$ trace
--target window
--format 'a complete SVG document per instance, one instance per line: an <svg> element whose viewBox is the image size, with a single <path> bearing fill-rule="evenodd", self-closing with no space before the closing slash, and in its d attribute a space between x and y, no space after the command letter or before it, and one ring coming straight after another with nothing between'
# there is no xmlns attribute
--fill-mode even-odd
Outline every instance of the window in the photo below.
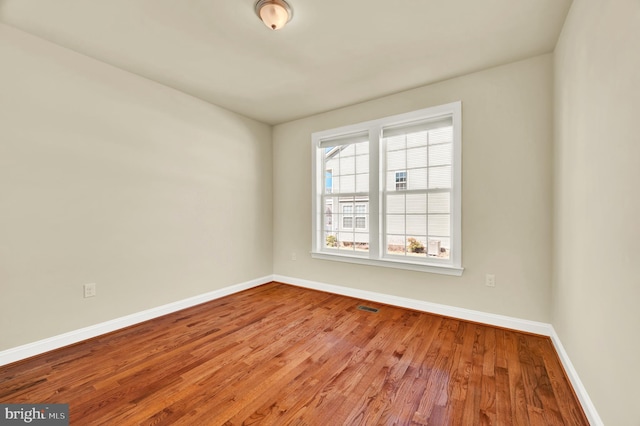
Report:
<svg viewBox="0 0 640 426"><path fill-rule="evenodd" d="M350 200L342 202L342 221L343 225L342 228L346 230L354 227L354 219L355 221L355 228L362 230L366 229L366 203L360 203L355 205L355 216L353 209L353 204Z"/></svg>
<svg viewBox="0 0 640 426"><path fill-rule="evenodd" d="M312 134L314 195L313 200L313 257L327 259L457 275L462 275L461 255L461 102L444 105Z"/></svg>
<svg viewBox="0 0 640 426"><path fill-rule="evenodd" d="M402 190L406 190L406 182L407 176L406 171L401 171L403 172L396 172L395 175L395 187L396 191Z"/></svg>
<svg viewBox="0 0 640 426"><path fill-rule="evenodd" d="M367 228L367 203L361 203L354 206L356 207L355 226L357 229L364 230Z"/></svg>
<svg viewBox="0 0 640 426"><path fill-rule="evenodd" d="M343 217L343 228L347 229L352 228L353 228L353 217L351 216L345 216L347 217Z"/></svg>
<svg viewBox="0 0 640 426"><path fill-rule="evenodd" d="M333 185L332 181L333 175L332 170L326 170L325 175L325 192L327 193L331 193Z"/></svg>
<svg viewBox="0 0 640 426"><path fill-rule="evenodd" d="M348 229L353 228L353 205L350 203L342 206L342 211L343 215L342 216L343 227L344 229Z"/></svg>

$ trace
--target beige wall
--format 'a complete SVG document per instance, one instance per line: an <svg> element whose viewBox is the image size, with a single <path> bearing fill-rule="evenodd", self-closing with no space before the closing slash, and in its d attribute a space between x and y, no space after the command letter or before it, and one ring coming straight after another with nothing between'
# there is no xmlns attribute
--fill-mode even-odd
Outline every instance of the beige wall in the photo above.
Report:
<svg viewBox="0 0 640 426"><path fill-rule="evenodd" d="M491 69L288 123L274 127L274 273L283 275L517 317L548 322L550 318L552 108L552 56L544 55L527 60ZM463 188L462 205L463 227L463 277L457 277L311 259L311 133L317 131L446 103L462 100L463 118ZM496 288L485 287L485 273L496 274ZM295 251L298 260L290 260Z"/></svg>
<svg viewBox="0 0 640 426"><path fill-rule="evenodd" d="M640 3L636 0L596 1L574 1L555 53L555 179L554 227L555 245L553 283L553 324L579 375L606 425L640 425L640 412L637 405L640 400L638 360L640 356L640 281L638 270L640 263L640 128Z"/></svg>
<svg viewBox="0 0 640 426"><path fill-rule="evenodd" d="M272 274L272 247L271 128L160 85L106 65L0 24L0 320L0 346L1 350L263 276ZM92 282L98 284L98 297L82 299L82 284Z"/></svg>

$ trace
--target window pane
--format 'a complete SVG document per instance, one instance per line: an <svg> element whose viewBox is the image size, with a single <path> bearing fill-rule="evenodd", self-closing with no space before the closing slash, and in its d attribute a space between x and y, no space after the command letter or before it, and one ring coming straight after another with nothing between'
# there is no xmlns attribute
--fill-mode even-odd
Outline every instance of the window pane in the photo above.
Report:
<svg viewBox="0 0 640 426"><path fill-rule="evenodd" d="M369 250L369 239L368 241L369 233L357 232L355 233L354 234L354 250L358 251L365 252Z"/></svg>
<svg viewBox="0 0 640 426"><path fill-rule="evenodd" d="M448 143L448 144L437 145L429 147L429 166L448 165L452 164L452 144Z"/></svg>
<svg viewBox="0 0 640 426"><path fill-rule="evenodd" d="M405 195L397 195L387 195L386 202L386 208L388 213L396 213L405 214Z"/></svg>
<svg viewBox="0 0 640 426"><path fill-rule="evenodd" d="M450 249L450 238L442 237L438 237L430 236L429 239L432 240L440 242L440 247L445 249L448 250Z"/></svg>
<svg viewBox="0 0 640 426"><path fill-rule="evenodd" d="M343 216L343 228L348 229L354 228L353 227L353 217L351 216Z"/></svg>
<svg viewBox="0 0 640 426"><path fill-rule="evenodd" d="M429 235L440 236L450 236L450 219L449 215L429 215L428 220L428 225Z"/></svg>
<svg viewBox="0 0 640 426"><path fill-rule="evenodd" d="M368 192L369 190L369 174L359 174L355 176L356 182L355 192L361 193L364 192Z"/></svg>
<svg viewBox="0 0 640 426"><path fill-rule="evenodd" d="M355 175L343 175L339 177L340 186L339 187L339 191L342 193L351 193L355 192ZM334 193L337 192L334 187ZM335 177L334 180L338 180Z"/></svg>
<svg viewBox="0 0 640 426"><path fill-rule="evenodd" d="M369 152L369 143L367 142L363 142L355 144L355 149L356 155L361 155L370 153Z"/></svg>
<svg viewBox="0 0 640 426"><path fill-rule="evenodd" d="M338 225L336 212L333 206L337 203L337 199L334 197L328 197L324 199L323 208L322 214L323 220L322 226L324 231L333 231L337 229Z"/></svg>
<svg viewBox="0 0 640 426"><path fill-rule="evenodd" d="M347 175L354 174L355 172L355 156L348 156L342 155L340 159L340 175Z"/></svg>
<svg viewBox="0 0 640 426"><path fill-rule="evenodd" d="M393 151L387 152L387 170L402 170L406 169L406 150L401 150L399 151Z"/></svg>
<svg viewBox="0 0 640 426"><path fill-rule="evenodd" d="M339 215L335 214L325 214L324 218L325 222L324 226L325 226L324 230L328 232L333 232L338 230L339 224Z"/></svg>
<svg viewBox="0 0 640 426"><path fill-rule="evenodd" d="M355 157L356 165L356 172L359 173L368 173L369 171L369 156L367 155L359 155Z"/></svg>
<svg viewBox="0 0 640 426"><path fill-rule="evenodd" d="M386 191L395 191L395 172L393 171L388 171L386 174Z"/></svg>
<svg viewBox="0 0 640 426"><path fill-rule="evenodd" d="M387 253L391 254L400 255L404 255L405 253L406 241L404 235L387 235Z"/></svg>
<svg viewBox="0 0 640 426"><path fill-rule="evenodd" d="M450 213L450 192L439 192L437 193L428 193L428 207L429 213Z"/></svg>
<svg viewBox="0 0 640 426"><path fill-rule="evenodd" d="M325 232L324 235L324 243L326 248L335 249L339 248L338 247L338 240L335 232Z"/></svg>
<svg viewBox="0 0 640 426"><path fill-rule="evenodd" d="M337 157L330 157L325 163L325 170L336 170L335 174L339 174L339 158Z"/></svg>
<svg viewBox="0 0 640 426"><path fill-rule="evenodd" d="M388 234L405 234L405 215L386 215L386 230Z"/></svg>
<svg viewBox="0 0 640 426"><path fill-rule="evenodd" d="M427 168L423 168L419 169L411 169L407 171L408 176L407 181L407 189L411 190L426 189L427 187Z"/></svg>
<svg viewBox="0 0 640 426"><path fill-rule="evenodd" d="M337 194L335 193L340 193L340 177L334 174L332 181L333 186L332 191L332 193Z"/></svg>
<svg viewBox="0 0 640 426"><path fill-rule="evenodd" d="M409 149L406 151L407 155L407 168L412 168L425 167L427 164L427 147Z"/></svg>
<svg viewBox="0 0 640 426"><path fill-rule="evenodd" d="M427 198L426 194L407 194L406 199L406 209L407 213L427 213Z"/></svg>
<svg viewBox="0 0 640 426"><path fill-rule="evenodd" d="M427 252L428 257L435 257L445 259L449 259L450 253L450 238L433 237L429 237L428 239Z"/></svg>
<svg viewBox="0 0 640 426"><path fill-rule="evenodd" d="M337 235L337 240L335 243L335 247L331 248L336 248L344 251L367 252L369 248L368 233L362 232L339 232Z"/></svg>
<svg viewBox="0 0 640 426"><path fill-rule="evenodd" d="M444 127L436 129L431 130L429 133L429 144L433 144L451 142L453 141L453 129L452 125L447 127Z"/></svg>
<svg viewBox="0 0 640 426"><path fill-rule="evenodd" d="M334 211L334 206L336 202L336 198L334 197L326 197L325 199L324 197L323 213L338 213Z"/></svg>
<svg viewBox="0 0 640 426"><path fill-rule="evenodd" d="M408 148L421 146L426 146L428 141L427 137L428 131L425 131L421 132L411 133L407 135L407 146Z"/></svg>
<svg viewBox="0 0 640 426"><path fill-rule="evenodd" d="M366 227L366 218L363 216L358 216L357 218L356 216L356 220L355 224L357 229L365 229Z"/></svg>
<svg viewBox="0 0 640 426"><path fill-rule="evenodd" d="M429 168L429 188L451 188L452 179L451 174L451 166L443 166L439 167Z"/></svg>
<svg viewBox="0 0 640 426"><path fill-rule="evenodd" d="M348 145L344 145L342 150L341 153L341 157L352 157L356 154L355 147L356 144L350 144Z"/></svg>
<svg viewBox="0 0 640 426"><path fill-rule="evenodd" d="M405 141L405 137L404 135L401 135L392 137L385 139L386 143L387 151L392 151L396 150L405 149L406 145Z"/></svg>
<svg viewBox="0 0 640 426"><path fill-rule="evenodd" d="M353 232L339 232L338 235L338 249L341 250L353 251L354 246L353 243Z"/></svg>
<svg viewBox="0 0 640 426"><path fill-rule="evenodd" d="M411 236L407 238L407 255L414 257L418 256L419 257L426 257L427 238L424 236Z"/></svg>
<svg viewBox="0 0 640 426"><path fill-rule="evenodd" d="M427 219L426 215L408 215L406 218L406 234L424 235L428 234L427 233Z"/></svg>

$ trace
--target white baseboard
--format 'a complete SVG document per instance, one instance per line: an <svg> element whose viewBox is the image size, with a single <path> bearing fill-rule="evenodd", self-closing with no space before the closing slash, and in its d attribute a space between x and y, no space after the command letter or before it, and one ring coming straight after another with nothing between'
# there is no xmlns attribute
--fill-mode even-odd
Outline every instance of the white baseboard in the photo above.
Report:
<svg viewBox="0 0 640 426"><path fill-rule="evenodd" d="M480 323L532 333L550 337L562 364L587 417L592 426L602 426L603 423L587 392L560 341L559 337L551 324L527 320L456 307L374 292L278 275L274 275L273 280L278 282L331 293L407 308Z"/></svg>
<svg viewBox="0 0 640 426"><path fill-rule="evenodd" d="M272 275L234 285L210 292L129 315L69 332L6 350L0 352L0 366L21 360L88 339L149 320L235 293L273 281Z"/></svg>
<svg viewBox="0 0 640 426"><path fill-rule="evenodd" d="M583 408L591 426L603 426L604 424L597 411L577 373L555 330L552 328L551 339L558 355L562 363L566 373Z"/></svg>
<svg viewBox="0 0 640 426"><path fill-rule="evenodd" d="M274 281L351 297L402 307L485 324L517 330L547 336L551 336L552 328L550 324L505 316L446 305L374 292L322 283L278 275L274 275Z"/></svg>

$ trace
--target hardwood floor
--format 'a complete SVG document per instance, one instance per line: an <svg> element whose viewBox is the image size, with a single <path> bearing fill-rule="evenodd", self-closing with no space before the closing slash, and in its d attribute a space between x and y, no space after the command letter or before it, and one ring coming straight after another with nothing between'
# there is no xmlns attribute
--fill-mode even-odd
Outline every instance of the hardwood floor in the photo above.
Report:
<svg viewBox="0 0 640 426"><path fill-rule="evenodd" d="M0 403L69 403L71 425L237 425L529 425L589 425L548 338L448 318L275 283L259 287L0 368ZM380 309L377 314L357 309L360 304Z"/></svg>

